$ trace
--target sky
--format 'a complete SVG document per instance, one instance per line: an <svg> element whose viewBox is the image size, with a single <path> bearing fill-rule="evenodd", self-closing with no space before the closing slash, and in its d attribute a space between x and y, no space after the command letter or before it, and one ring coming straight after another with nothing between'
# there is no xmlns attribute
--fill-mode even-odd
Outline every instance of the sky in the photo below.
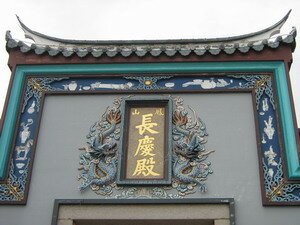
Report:
<svg viewBox="0 0 300 225"><path fill-rule="evenodd" d="M30 28L41 33L60 38L75 39L113 40L164 39L203 38L225 37L244 34L257 31L275 24L292 8L292 12L287 22L282 29L281 33L288 33L293 26L300 29L300 0L294 0L229 0L211 1L189 0L90 0L83 1L79 0L10 0L0 2L0 116L1 114L11 73L7 65L8 57L5 47L5 31L10 30L13 37L21 40L25 40L24 36L15 15L19 16L24 23ZM290 73L298 123L300 127L300 47L296 49L292 56L294 59ZM300 36L295 39L299 43Z"/></svg>

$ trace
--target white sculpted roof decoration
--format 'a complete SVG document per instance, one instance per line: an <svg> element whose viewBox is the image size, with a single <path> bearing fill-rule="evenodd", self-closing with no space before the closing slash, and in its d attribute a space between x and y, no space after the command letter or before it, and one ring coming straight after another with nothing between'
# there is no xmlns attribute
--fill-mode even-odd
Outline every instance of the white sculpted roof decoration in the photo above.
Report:
<svg viewBox="0 0 300 225"><path fill-rule="evenodd" d="M148 40L114 41L88 40L74 40L64 39L48 36L32 30L29 28L18 18L20 24L26 37L32 39L35 43L28 43L14 39L8 30L6 34L7 50L18 48L22 53L33 52L38 55L47 53L51 56L62 55L65 57L69 57L75 54L80 57L84 57L88 55L95 57L99 57L105 55L112 57L119 55L126 57L131 55L135 55L139 57L143 57L147 54L157 57L163 54L171 57L178 53L183 56L187 56L193 53L200 56L206 54L217 55L222 52L229 55L238 52L246 53L251 49L258 52L266 48L277 48L283 44L290 44L293 51L295 47L296 30L294 26L288 34L280 34L280 29L286 21L291 11L289 11L279 22L267 28L260 31L248 34L230 37L221 38L199 39Z"/></svg>

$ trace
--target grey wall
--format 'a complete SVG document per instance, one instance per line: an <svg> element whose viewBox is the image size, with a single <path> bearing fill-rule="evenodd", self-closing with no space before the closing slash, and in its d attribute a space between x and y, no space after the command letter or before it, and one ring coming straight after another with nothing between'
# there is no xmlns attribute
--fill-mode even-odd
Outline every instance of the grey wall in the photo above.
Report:
<svg viewBox="0 0 300 225"><path fill-rule="evenodd" d="M190 197L233 197L236 202L236 214L237 224L242 225L262 224L267 225L294 225L299 224L299 207L262 207L261 202L260 183L259 179L254 120L251 94L183 94L185 104L193 107L206 124L209 135L206 148L216 151L208 157L212 163L213 175L209 176L207 183L208 187L208 192L204 194L198 194ZM88 133L90 127L102 114L107 106L111 106L114 97L105 95L93 95L89 96L50 96L46 98L35 157L27 206L0 206L0 225L42 225L50 224L51 220L54 199L101 198L90 190L80 193L78 190L79 182L77 181L79 156L80 152L78 148L85 145L85 137Z"/></svg>

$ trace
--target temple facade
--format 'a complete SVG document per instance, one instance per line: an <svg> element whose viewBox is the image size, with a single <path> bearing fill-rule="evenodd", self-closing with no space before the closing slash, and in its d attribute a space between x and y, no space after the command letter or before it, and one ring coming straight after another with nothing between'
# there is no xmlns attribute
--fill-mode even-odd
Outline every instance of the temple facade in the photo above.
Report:
<svg viewBox="0 0 300 225"><path fill-rule="evenodd" d="M0 223L8 225L21 224L25 225L40 224L62 225L141 224L150 225L161 224L242 225L263 224L268 225L299 224L300 194L299 134L296 119L290 82L289 71L292 64L292 54L296 45L296 29L292 28L289 34L281 34L280 29L288 18L289 14L271 27L253 33L231 37L206 39L150 40L122 40L116 41L63 39L42 34L29 28L18 18L21 27L30 43L14 39L8 30L6 37L6 46L9 57L8 64L12 72L0 126Z"/></svg>

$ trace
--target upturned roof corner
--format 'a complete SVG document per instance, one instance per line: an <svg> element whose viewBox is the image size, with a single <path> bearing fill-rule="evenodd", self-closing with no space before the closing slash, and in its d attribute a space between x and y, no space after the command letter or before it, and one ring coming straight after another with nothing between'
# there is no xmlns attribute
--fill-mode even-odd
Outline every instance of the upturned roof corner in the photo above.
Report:
<svg viewBox="0 0 300 225"><path fill-rule="evenodd" d="M61 54L65 57L69 57L75 54L80 57L84 57L88 55L95 57L99 57L105 54L109 57L113 57L119 55L126 57L134 54L141 58L147 54L157 57L163 53L170 57L178 53L183 56L186 56L193 53L199 56L206 54L218 55L222 52L229 55L237 52L246 53L251 49L258 52L266 48L277 48L283 44L289 44L293 52L296 45L296 29L294 26L288 34L280 34L280 30L289 17L291 9L280 21L269 27L259 31L242 35L236 36L217 38L183 39L157 40L79 40L65 39L49 36L38 32L31 29L24 24L18 16L17 17L20 25L24 32L26 38L32 39L35 43L28 43L14 39L8 30L6 34L7 51L14 48L18 48L24 53L32 51L37 55L47 53L51 56L55 56Z"/></svg>

